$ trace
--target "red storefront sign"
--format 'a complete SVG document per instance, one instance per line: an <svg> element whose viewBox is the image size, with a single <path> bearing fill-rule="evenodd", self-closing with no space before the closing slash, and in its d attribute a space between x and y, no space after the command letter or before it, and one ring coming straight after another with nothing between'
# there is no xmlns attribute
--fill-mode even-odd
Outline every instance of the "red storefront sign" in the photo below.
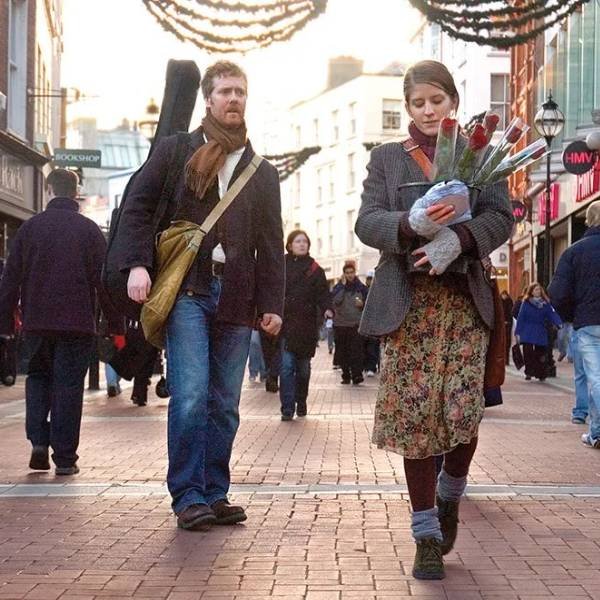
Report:
<svg viewBox="0 0 600 600"><path fill-rule="evenodd" d="M559 213L559 207L560 185L559 183L552 183L550 190L550 198L551 202L550 207L550 212L551 220L556 219ZM545 225L546 221L546 203L547 193L545 191L538 196L538 223L541 225Z"/></svg>
<svg viewBox="0 0 600 600"><path fill-rule="evenodd" d="M595 165L591 170L584 174L577 176L576 195L576 202L580 202L584 201L595 193L600 192L600 160L597 158Z"/></svg>

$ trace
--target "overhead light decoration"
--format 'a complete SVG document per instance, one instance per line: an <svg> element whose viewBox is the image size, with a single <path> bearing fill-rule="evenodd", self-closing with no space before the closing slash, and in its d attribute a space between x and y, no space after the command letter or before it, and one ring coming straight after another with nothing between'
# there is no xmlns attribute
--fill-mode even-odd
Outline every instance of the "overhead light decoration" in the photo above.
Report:
<svg viewBox="0 0 600 600"><path fill-rule="evenodd" d="M486 45L501 49L507 49L531 40L547 29L562 21L590 0L415 0L409 0L412 5L426 16L430 22L438 24L440 28L452 37L482 45Z"/></svg>
<svg viewBox="0 0 600 600"><path fill-rule="evenodd" d="M325 12L328 0L258 0L246 2L231 0L143 0L145 7L156 19L164 30L172 34L183 42L191 42L199 48L210 53L242 53L267 46L275 42L288 40L311 21Z"/></svg>
<svg viewBox="0 0 600 600"><path fill-rule="evenodd" d="M295 151L279 154L265 155L264 157L277 168L279 175L280 181L284 181L304 164L311 156L320 152L321 148L320 146L316 146L312 147L306 147L299 151Z"/></svg>

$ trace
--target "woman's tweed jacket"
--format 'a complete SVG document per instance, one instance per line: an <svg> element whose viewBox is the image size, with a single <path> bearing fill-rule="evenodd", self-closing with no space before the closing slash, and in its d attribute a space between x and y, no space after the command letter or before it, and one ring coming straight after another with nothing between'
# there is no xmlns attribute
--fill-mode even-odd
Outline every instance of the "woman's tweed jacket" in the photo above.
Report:
<svg viewBox="0 0 600 600"><path fill-rule="evenodd" d="M389 142L373 149L370 162L367 167L368 175L363 185L362 202L355 228L356 233L362 242L381 251L381 255L363 314L359 330L362 335L378 336L388 334L398 329L411 305L413 292L407 270L407 255L412 251L411 240L399 236L399 228L402 217L424 190L418 188L399 190L400 185L411 182L427 182L426 178L420 168L399 142ZM508 190L506 180L483 189L476 205L473 219L464 224L470 231L476 243L476 255L480 258L486 257L509 238L514 221L508 198ZM451 265L451 269L466 272L470 293L483 320L488 327L493 328L494 318L494 307L491 287L487 282L480 260L461 256ZM457 153L461 152L465 142L459 138Z"/></svg>

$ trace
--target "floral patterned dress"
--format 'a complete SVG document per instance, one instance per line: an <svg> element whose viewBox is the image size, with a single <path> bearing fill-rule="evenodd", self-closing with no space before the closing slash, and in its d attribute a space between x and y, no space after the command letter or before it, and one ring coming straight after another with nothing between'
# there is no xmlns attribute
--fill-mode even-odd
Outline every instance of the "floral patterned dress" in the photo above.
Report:
<svg viewBox="0 0 600 600"><path fill-rule="evenodd" d="M414 294L411 308L399 329L386 338L379 390L375 411L373 442L380 448L400 454L410 459L421 459L448 452L459 444L466 444L477 435L484 408L483 386L489 331L481 319L466 286L466 281L458 275L435 277L420 274L413 277Z"/></svg>

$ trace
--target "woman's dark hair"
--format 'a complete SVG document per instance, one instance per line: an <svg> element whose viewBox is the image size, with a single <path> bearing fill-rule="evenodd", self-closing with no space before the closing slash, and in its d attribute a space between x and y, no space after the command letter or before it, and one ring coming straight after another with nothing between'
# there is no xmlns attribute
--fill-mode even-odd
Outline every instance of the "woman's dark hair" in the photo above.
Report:
<svg viewBox="0 0 600 600"><path fill-rule="evenodd" d="M308 235L305 231L300 229L296 229L291 232L287 237L285 248L287 252L292 252L291 246L296 237L302 235L306 237L308 244L308 249L310 252L311 243L310 239Z"/></svg>
<svg viewBox="0 0 600 600"><path fill-rule="evenodd" d="M414 64L407 70L404 76L404 90L405 102L409 102L410 95L416 85L421 84L429 84L439 88L445 92L456 101L456 108L458 108L459 100L459 95L455 85L454 79L445 65L437 61L431 60L425 60Z"/></svg>
<svg viewBox="0 0 600 600"><path fill-rule="evenodd" d="M528 301L533 295L533 291L535 287L540 287L542 292L542 298L547 302L549 302L549 298L544 288L541 284L537 282L532 282L528 287L525 293L524 300L524 301Z"/></svg>

